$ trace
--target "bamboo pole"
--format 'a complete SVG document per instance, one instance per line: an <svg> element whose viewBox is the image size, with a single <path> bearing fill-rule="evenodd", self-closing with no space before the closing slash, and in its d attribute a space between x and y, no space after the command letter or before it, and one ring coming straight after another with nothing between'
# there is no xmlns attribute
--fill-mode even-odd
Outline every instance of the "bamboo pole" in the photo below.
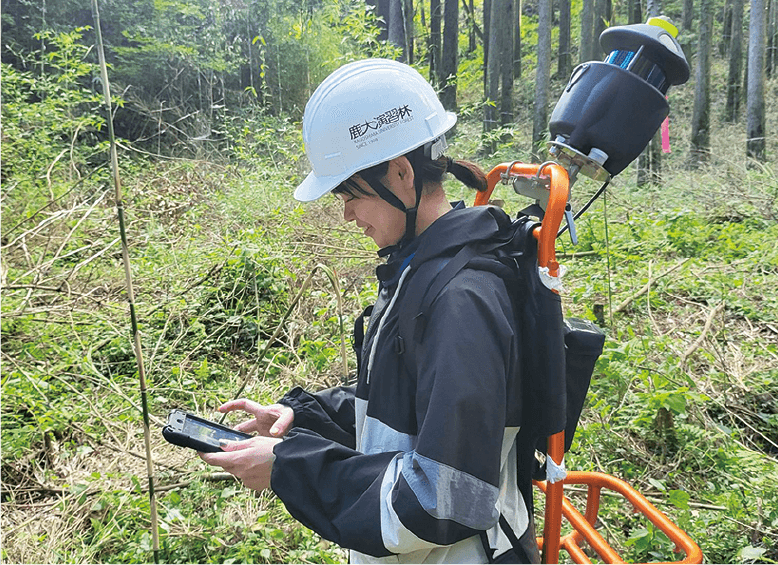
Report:
<svg viewBox="0 0 778 565"><path fill-rule="evenodd" d="M152 549L155 563L159 563L159 542L154 470L150 439L150 423L147 396L145 371L135 308L135 303L125 223L116 143L113 125L113 118L109 83L102 38L98 5L98 0L92 0L91 4L96 36L96 44L101 73L107 124L110 143L110 160L115 191L115 200L118 216L127 294L132 332L134 349L138 370L143 418L144 436L151 520Z"/></svg>

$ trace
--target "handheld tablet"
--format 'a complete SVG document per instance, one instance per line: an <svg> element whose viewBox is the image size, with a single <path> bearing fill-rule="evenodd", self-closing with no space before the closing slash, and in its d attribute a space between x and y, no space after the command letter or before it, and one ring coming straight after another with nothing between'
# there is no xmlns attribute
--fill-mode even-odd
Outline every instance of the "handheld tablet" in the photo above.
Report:
<svg viewBox="0 0 778 565"><path fill-rule="evenodd" d="M175 445L190 448L202 452L214 452L221 451L220 440L239 441L251 438L251 435L244 433L180 410L173 410L169 414L167 424L162 431L163 435L167 441Z"/></svg>

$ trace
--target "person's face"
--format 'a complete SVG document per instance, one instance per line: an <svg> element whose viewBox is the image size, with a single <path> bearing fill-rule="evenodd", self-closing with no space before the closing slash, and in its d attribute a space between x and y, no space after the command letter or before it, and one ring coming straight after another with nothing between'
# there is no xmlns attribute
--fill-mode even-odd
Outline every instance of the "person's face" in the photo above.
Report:
<svg viewBox="0 0 778 565"><path fill-rule="evenodd" d="M358 227L362 229L364 234L372 238L380 249L398 243L405 232L405 213L390 204L378 196L358 174L351 178L360 185L368 194L355 193L355 195L341 193L337 195L344 201L344 219L348 222L354 221ZM408 189L406 179L407 173L401 176L394 164L390 163L389 171L382 181L384 185L395 194L399 196L406 206L414 205L409 202L409 198L415 199L411 181L410 198L407 193Z"/></svg>

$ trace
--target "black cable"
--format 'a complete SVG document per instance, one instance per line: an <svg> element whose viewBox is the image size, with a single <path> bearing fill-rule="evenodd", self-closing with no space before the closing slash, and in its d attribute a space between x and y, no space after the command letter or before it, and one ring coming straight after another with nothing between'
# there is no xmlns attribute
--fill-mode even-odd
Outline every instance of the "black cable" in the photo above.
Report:
<svg viewBox="0 0 778 565"><path fill-rule="evenodd" d="M574 221L578 219L591 205L597 198L603 194L610 182L609 178L592 197L573 217ZM569 229L569 224L567 224L558 231L557 238L559 237Z"/></svg>

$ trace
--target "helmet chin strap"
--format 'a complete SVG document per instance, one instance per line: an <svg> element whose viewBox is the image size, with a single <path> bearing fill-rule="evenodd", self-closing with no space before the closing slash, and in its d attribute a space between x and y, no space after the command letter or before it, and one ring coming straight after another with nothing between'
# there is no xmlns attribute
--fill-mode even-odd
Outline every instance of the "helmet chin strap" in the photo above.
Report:
<svg viewBox="0 0 778 565"><path fill-rule="evenodd" d="M408 243L416 237L418 208L420 203L423 187L423 182L420 175L414 174L415 203L412 208L406 208L405 212L406 216L406 226L405 233L400 243L401 247ZM414 163L411 161L411 167L415 170Z"/></svg>
<svg viewBox="0 0 778 565"><path fill-rule="evenodd" d="M396 208L405 213L406 219L405 232L397 247L401 248L414 239L416 235L418 210L423 190L423 181L417 171L416 163L417 157L414 153L406 155L414 174L415 205L409 208L393 193L377 179L370 181L364 179L373 190L384 200ZM448 146L444 134L424 145L423 151L425 156L434 161L440 157Z"/></svg>
<svg viewBox="0 0 778 565"><path fill-rule="evenodd" d="M408 207L392 192L382 183L378 180L368 181L364 179L367 183L376 193L381 198L400 211L404 212L406 220L405 232L398 245L400 248L404 246L414 239L416 235L416 229L418 210L423 188L423 182L418 175L414 175L415 203L413 207ZM411 168L415 164L411 162Z"/></svg>

